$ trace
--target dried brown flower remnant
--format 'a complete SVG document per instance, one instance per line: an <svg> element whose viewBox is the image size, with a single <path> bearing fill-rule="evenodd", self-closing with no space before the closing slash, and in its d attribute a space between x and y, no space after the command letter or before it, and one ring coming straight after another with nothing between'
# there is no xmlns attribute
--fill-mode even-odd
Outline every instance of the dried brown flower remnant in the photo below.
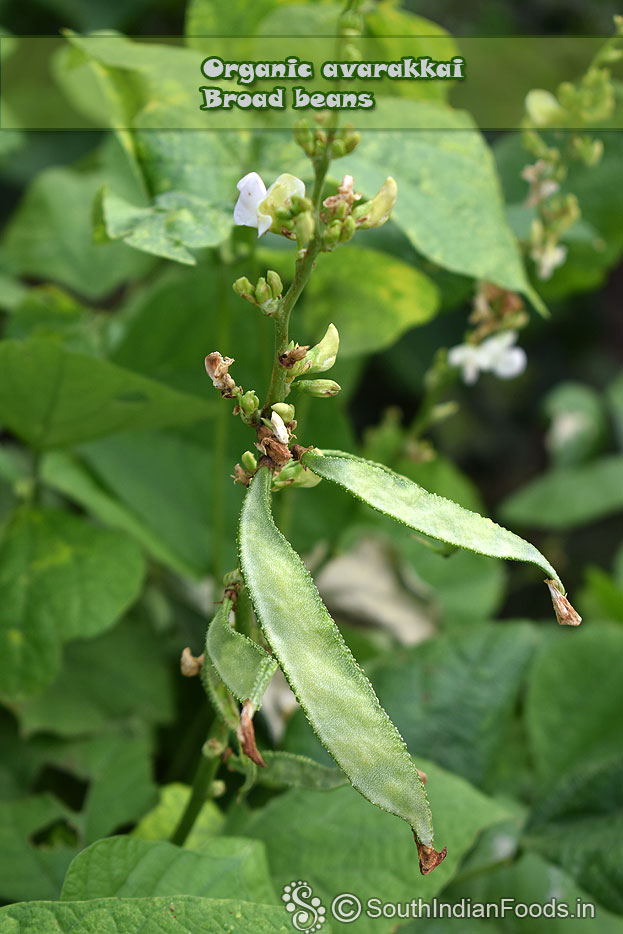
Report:
<svg viewBox="0 0 623 934"><path fill-rule="evenodd" d="M413 830L414 839L417 847L421 875L426 875L432 872L445 858L447 854L447 849L445 846L439 853L433 847L421 844Z"/></svg>
<svg viewBox="0 0 623 934"><path fill-rule="evenodd" d="M575 610L566 597L562 594L556 581L552 580L544 580L549 590L557 620L560 625L579 626L582 620L581 616Z"/></svg>
<svg viewBox="0 0 623 934"><path fill-rule="evenodd" d="M253 717L255 709L250 700L246 700L241 711L239 724L237 730L237 736L240 742L242 750L248 757L260 767L265 768L266 764L256 746L253 722Z"/></svg>
<svg viewBox="0 0 623 934"><path fill-rule="evenodd" d="M354 191L354 181L353 177L349 175L345 175L337 190L337 194L327 197L323 202L323 206L330 210L334 210L342 204L346 204L349 212L355 202L361 199L361 194Z"/></svg>
<svg viewBox="0 0 623 934"><path fill-rule="evenodd" d="M234 362L234 358L224 357L218 352L212 352L205 357L205 368L215 388L219 389L223 398L234 398L236 387L234 380L229 374L228 369Z"/></svg>
<svg viewBox="0 0 623 934"><path fill-rule="evenodd" d="M289 369L294 366L294 364L298 362L304 358L310 348L310 345L296 345L295 347L287 351L279 356L279 362L284 368Z"/></svg>
<svg viewBox="0 0 623 934"><path fill-rule="evenodd" d="M189 647L185 647L180 658L180 666L181 674L185 677L193 677L199 674L204 660L204 653L197 657L193 656Z"/></svg>
<svg viewBox="0 0 623 934"><path fill-rule="evenodd" d="M417 769L418 774L423 784L427 784L427 773L419 769Z"/></svg>

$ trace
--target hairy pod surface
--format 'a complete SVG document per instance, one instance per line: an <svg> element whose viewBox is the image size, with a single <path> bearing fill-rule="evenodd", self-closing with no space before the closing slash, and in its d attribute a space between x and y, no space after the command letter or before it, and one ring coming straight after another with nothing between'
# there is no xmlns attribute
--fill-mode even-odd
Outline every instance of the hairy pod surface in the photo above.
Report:
<svg viewBox="0 0 623 934"><path fill-rule="evenodd" d="M380 704L370 683L351 653L323 603L312 579L299 556L274 524L270 506L270 472L260 467L247 492L241 515L239 533L240 567L265 636L315 732L356 789L371 802L408 822L422 844L433 844L432 818L424 786L400 734Z"/></svg>

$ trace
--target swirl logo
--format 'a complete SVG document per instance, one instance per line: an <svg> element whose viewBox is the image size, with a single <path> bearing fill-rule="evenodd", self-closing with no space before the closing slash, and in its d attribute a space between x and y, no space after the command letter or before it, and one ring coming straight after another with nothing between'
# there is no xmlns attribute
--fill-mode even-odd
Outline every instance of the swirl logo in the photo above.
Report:
<svg viewBox="0 0 623 934"><path fill-rule="evenodd" d="M326 919L326 909L322 906L320 897L313 897L311 886L306 881L298 880L285 885L283 889L282 898L288 912L290 913L293 927L303 934L313 934L321 929Z"/></svg>

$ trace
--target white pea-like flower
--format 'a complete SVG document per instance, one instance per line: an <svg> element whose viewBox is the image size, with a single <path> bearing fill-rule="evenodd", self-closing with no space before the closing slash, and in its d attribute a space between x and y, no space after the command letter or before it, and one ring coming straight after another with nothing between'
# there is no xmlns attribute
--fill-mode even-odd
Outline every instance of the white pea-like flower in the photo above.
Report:
<svg viewBox="0 0 623 934"><path fill-rule="evenodd" d="M472 386L477 380L480 372L492 372L500 378L507 379L516 377L525 369L527 358L523 347L513 346L517 338L517 332L513 330L498 333L488 338L478 345L465 343L452 348L448 354L448 361L451 366L461 368L464 382Z"/></svg>
<svg viewBox="0 0 623 934"><path fill-rule="evenodd" d="M278 413L273 411L271 417L271 421L274 435L280 443L288 445L289 441L289 434L285 424L282 418Z"/></svg>
<svg viewBox="0 0 623 934"><path fill-rule="evenodd" d="M540 244L534 247L530 254L536 265L537 276L544 281L550 278L555 270L564 264L567 256L567 247L548 239L544 244Z"/></svg>
<svg viewBox="0 0 623 934"><path fill-rule="evenodd" d="M238 182L237 187L240 193L234 209L234 222L238 225L253 227L257 228L259 237L266 233L272 226L278 210L286 208L289 200L293 195L297 195L301 198L305 196L305 186L302 180L286 172L278 177L268 190L259 174L254 171L246 175Z"/></svg>

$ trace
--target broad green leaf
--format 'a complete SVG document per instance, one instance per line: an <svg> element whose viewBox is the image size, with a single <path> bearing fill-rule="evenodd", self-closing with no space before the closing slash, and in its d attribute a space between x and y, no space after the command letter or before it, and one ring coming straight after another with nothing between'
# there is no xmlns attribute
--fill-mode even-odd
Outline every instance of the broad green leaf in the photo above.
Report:
<svg viewBox="0 0 623 934"><path fill-rule="evenodd" d="M275 901L263 846L255 840L246 840L233 837L216 837L203 846L201 853L179 848L170 843L143 840L130 836L120 836L98 841L75 857L67 873L60 897L64 902L113 897L119 898L157 896L192 895L216 898L229 898L268 904Z"/></svg>
<svg viewBox="0 0 623 934"><path fill-rule="evenodd" d="M157 196L152 206L148 207L135 206L106 188L101 195L100 210L107 237L112 240L121 240L129 246L142 251L193 266L197 262L192 251L217 245L227 237L233 225L233 215L229 207L225 210L195 195L171 191Z"/></svg>
<svg viewBox="0 0 623 934"><path fill-rule="evenodd" d="M175 829L191 795L191 787L179 783L173 783L159 787L160 803L143 817L133 831L133 836L143 840L160 840L167 839ZM184 845L188 849L200 850L221 831L224 820L223 813L213 801L208 800L203 806Z"/></svg>
<svg viewBox="0 0 623 934"><path fill-rule="evenodd" d="M145 273L151 262L123 244L94 244L92 236L91 206L96 193L106 179L102 171L79 173L70 169L57 167L46 170L37 176L7 227L3 243L6 254L18 273L58 283L89 299L97 299L107 295L126 280Z"/></svg>
<svg viewBox="0 0 623 934"><path fill-rule="evenodd" d="M241 569L262 629L314 730L356 789L373 803L409 822L422 845L431 846L433 838L432 819L424 787L400 735L378 702L372 687L347 647L327 611L305 566L273 522L270 507L270 472L260 467L246 495L240 520L239 541Z"/></svg>
<svg viewBox="0 0 623 934"><path fill-rule="evenodd" d="M251 4L243 0L236 0L224 6L217 0L190 0L186 7L185 18L185 34L191 47L203 47L207 36L249 36L253 34L262 18L281 0L260 0Z"/></svg>
<svg viewBox="0 0 623 934"><path fill-rule="evenodd" d="M472 788L468 783L427 761L422 764L428 776L427 787L435 814L439 837L448 845L448 858L431 874L422 878L414 866L412 844L401 830L400 824L383 811L370 807L350 786L322 792L292 790L278 796L251 816L243 828L244 835L258 838L265 843L276 892L295 879L305 879L327 907L338 893L355 893L364 903L372 896L380 896L386 902L410 901L414 898L430 899L446 886L481 830L507 817L508 813L501 805ZM373 920L364 913L354 926L354 930L376 934L388 934L395 929L396 919Z"/></svg>
<svg viewBox="0 0 623 934"><path fill-rule="evenodd" d="M525 834L525 845L561 867L608 909L623 915L623 862L620 858L623 835L623 760L618 757L605 762L593 762L587 757L575 771L568 773L550 789L544 800L537 805L528 822Z"/></svg>
<svg viewBox="0 0 623 934"><path fill-rule="evenodd" d="M0 803L0 898L5 901L45 898L57 898L66 869L75 853L75 849L57 840L54 844L46 843L45 835L38 843L33 837L56 824L73 824L73 814L50 794L40 794L32 796L24 796L14 800ZM3 927L0 919L0 931L11 929Z"/></svg>
<svg viewBox="0 0 623 934"><path fill-rule="evenodd" d="M607 396L615 427L615 432L620 448L623 449L623 372L609 384L607 391Z"/></svg>
<svg viewBox="0 0 623 934"><path fill-rule="evenodd" d="M292 787L313 790L328 790L348 784L348 780L341 770L324 765L308 757L284 751L262 750L262 757L265 762L265 768L258 770L257 780L260 784L272 787ZM228 766L244 772L247 765L239 758L231 756L228 760Z"/></svg>
<svg viewBox="0 0 623 934"><path fill-rule="evenodd" d="M0 909L0 934L102 934L196 934L203 931L213 934L285 934L291 934L292 927L283 908L232 900L203 898L195 896L182 895L139 899L123 898L96 899L92 901L23 903Z"/></svg>
<svg viewBox="0 0 623 934"><path fill-rule="evenodd" d="M400 730L410 749L417 753L421 750L441 765L484 789L495 790L492 775L495 763L506 754L511 722L525 675L538 640L536 631L529 624L505 623L483 625L438 636L423 643L377 659L367 667L380 700Z"/></svg>
<svg viewBox="0 0 623 934"><path fill-rule="evenodd" d="M504 288L525 293L539 310L543 309L542 303L529 286L515 239L507 223L491 152L469 117L461 111L452 112L438 103L389 99L384 102L385 121L391 112L397 129L369 132L354 153L339 163L339 172L353 175L356 187L367 197L374 195L388 175L394 176L398 186L398 198L391 219L407 236L414 247L429 260L449 270L492 282ZM406 132L397 128L405 125L405 108L410 125L420 125L426 128ZM453 129L440 129L435 126L447 125L452 120Z"/></svg>
<svg viewBox="0 0 623 934"><path fill-rule="evenodd" d="M621 683L623 672L623 632L620 626L603 624L572 632L569 639L550 637L538 652L531 670L526 697L526 720L531 749L537 774L544 785L556 779L568 769L587 761L594 761L620 751L623 740L623 722L620 717Z"/></svg>
<svg viewBox="0 0 623 934"><path fill-rule="evenodd" d="M349 357L378 351L394 343L406 329L428 322L438 310L439 298L437 288L427 276L400 260L378 251L354 246L339 252L339 257L328 257L320 261L310 281L305 304L306 323L311 333L321 335L332 321L338 329L340 337L340 356ZM366 270L365 279L362 275L362 268Z"/></svg>
<svg viewBox="0 0 623 934"><path fill-rule="evenodd" d="M44 455L40 465L40 474L42 482L47 486L61 493L74 502L79 504L93 516L108 526L126 533L142 546L153 559L183 576L196 576L196 569L187 563L171 549L154 530L150 528L146 521L132 511L132 507L121 502L92 475L78 458L61 451L54 451Z"/></svg>
<svg viewBox="0 0 623 934"><path fill-rule="evenodd" d="M139 595L144 573L144 561L137 547L123 535L94 526L84 519L59 511L22 509L15 514L4 530L0 543L0 666L3 697L17 699L31 695L52 683L60 670L62 644L73 639L92 637L110 628Z"/></svg>
<svg viewBox="0 0 623 934"><path fill-rule="evenodd" d="M23 340L29 337L53 338L67 349L99 356L102 350L102 320L67 293L55 286L41 286L27 291L8 322L3 334L4 338Z"/></svg>
<svg viewBox="0 0 623 934"><path fill-rule="evenodd" d="M504 501L499 510L505 521L546 528L563 530L594 521L623 509L623 457L609 454L583 465L555 468L538 477Z"/></svg>
<svg viewBox="0 0 623 934"><path fill-rule="evenodd" d="M165 723L173 717L172 685L162 642L148 625L129 617L104 636L87 641L77 640L66 647L61 671L54 683L34 697L14 706L25 734L44 731L66 736L93 733L134 717L150 723Z"/></svg>
<svg viewBox="0 0 623 934"><path fill-rule="evenodd" d="M595 905L593 897L580 887L564 872L536 854L526 852L515 862L476 875L471 879L458 881L444 892L444 901L458 903L464 899L475 903L501 906L506 898L513 899L517 905L539 905L542 911L537 916L538 908L520 918L521 907L515 915L512 904L503 916L499 908L500 917L494 919L493 929L488 918L483 934L492 930L498 934L565 934L572 930L582 934L620 934L621 921L600 905ZM471 934L471 929L466 927L465 919L459 917L444 922L443 934ZM563 914L552 916L551 906L546 913L542 909L553 901L560 907L567 906L567 917ZM414 921L404 929L411 934L422 931L421 923ZM439 922L435 919L425 929L426 934L436 934ZM578 910L586 911L585 917L579 917Z"/></svg>
<svg viewBox="0 0 623 934"><path fill-rule="evenodd" d="M230 625L229 618L232 608L232 599L225 597L220 604L207 630L205 649L220 678L235 697L241 702L250 701L254 709L259 709L266 688L278 666L277 661L259 645L243 633L237 631Z"/></svg>
<svg viewBox="0 0 623 934"><path fill-rule="evenodd" d="M32 339L25 342L5 341L0 347L0 421L26 442L38 449L58 447L119 432L202 420L212 414L212 404L178 392L103 360L64 350L54 340Z"/></svg>
<svg viewBox="0 0 623 934"><path fill-rule="evenodd" d="M467 510L453 502L431 493L385 467L339 451L324 451L323 454L304 454L304 463L321 477L336 483L373 508L417 531L449 544L494 557L530 562L537 565L550 577L557 579L555 570L536 548L513 533L497 525L489 519Z"/></svg>

